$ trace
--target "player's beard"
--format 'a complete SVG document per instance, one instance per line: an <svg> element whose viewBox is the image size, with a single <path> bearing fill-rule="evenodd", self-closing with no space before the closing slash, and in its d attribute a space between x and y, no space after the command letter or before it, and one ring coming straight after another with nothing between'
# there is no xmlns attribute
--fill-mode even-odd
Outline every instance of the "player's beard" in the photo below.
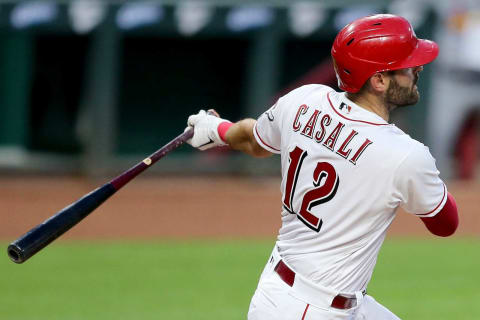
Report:
<svg viewBox="0 0 480 320"><path fill-rule="evenodd" d="M408 87L403 87L396 81L394 77L392 77L387 90L385 100L386 98L387 105L391 106L391 108L408 106L413 105L417 103L419 99L419 93L416 84L418 80L418 75L413 82L412 86Z"/></svg>

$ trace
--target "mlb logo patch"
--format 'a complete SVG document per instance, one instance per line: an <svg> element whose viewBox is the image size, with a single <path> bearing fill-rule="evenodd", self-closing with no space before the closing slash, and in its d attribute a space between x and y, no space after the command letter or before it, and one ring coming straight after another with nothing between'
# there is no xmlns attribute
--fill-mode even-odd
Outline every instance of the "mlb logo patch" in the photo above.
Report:
<svg viewBox="0 0 480 320"><path fill-rule="evenodd" d="M350 113L352 108L350 108L352 107L342 102L340 105L339 109L344 112L348 114Z"/></svg>

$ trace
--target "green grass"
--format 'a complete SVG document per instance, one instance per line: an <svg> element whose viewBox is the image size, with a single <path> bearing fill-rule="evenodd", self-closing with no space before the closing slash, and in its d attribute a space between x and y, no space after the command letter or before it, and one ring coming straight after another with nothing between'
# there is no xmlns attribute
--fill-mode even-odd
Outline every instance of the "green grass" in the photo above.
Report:
<svg viewBox="0 0 480 320"><path fill-rule="evenodd" d="M52 245L22 265L17 265L9 261L6 255L0 261L0 319L10 320L23 319L41 320L120 319L246 319L249 302L264 264L270 253L274 241L239 241L222 242L208 241L159 242L155 243L136 242L132 243L104 242L95 243L61 242ZM391 240L386 242L381 252L375 273L369 287L369 293L382 303L404 319L480 319L480 295L478 288L480 283L479 240L440 239L436 240Z"/></svg>
<svg viewBox="0 0 480 320"><path fill-rule="evenodd" d="M369 294L393 311L403 319L476 319L480 319L480 239L443 239L439 238L426 240L405 240L387 241L381 251L374 274L369 286Z"/></svg>

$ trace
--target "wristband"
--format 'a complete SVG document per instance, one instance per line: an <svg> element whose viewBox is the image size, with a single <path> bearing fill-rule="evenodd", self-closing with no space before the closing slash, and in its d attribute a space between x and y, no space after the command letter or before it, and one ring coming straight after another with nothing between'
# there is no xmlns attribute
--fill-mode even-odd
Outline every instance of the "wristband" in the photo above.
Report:
<svg viewBox="0 0 480 320"><path fill-rule="evenodd" d="M225 137L226 134L228 130L233 124L233 123L228 121L224 121L218 125L217 129L219 136L223 142L226 142Z"/></svg>

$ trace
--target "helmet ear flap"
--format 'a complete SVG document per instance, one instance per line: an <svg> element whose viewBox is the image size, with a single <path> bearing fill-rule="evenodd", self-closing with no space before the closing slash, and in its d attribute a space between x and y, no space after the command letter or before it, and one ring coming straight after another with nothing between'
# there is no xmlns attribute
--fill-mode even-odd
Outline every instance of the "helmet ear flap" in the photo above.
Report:
<svg viewBox="0 0 480 320"><path fill-rule="evenodd" d="M343 90L354 93L358 91L359 90L361 86L357 87L359 88L354 88L349 85L354 79L353 80L354 75L350 69L345 68L341 63L339 67L339 65L336 61L332 54L332 58L334 70L337 78L338 87L342 89ZM348 90L345 88L349 88Z"/></svg>
<svg viewBox="0 0 480 320"><path fill-rule="evenodd" d="M335 60L336 59L332 57L332 62L334 69L337 80L337 84L340 89L342 86L342 80L339 75L338 65L337 64Z"/></svg>

